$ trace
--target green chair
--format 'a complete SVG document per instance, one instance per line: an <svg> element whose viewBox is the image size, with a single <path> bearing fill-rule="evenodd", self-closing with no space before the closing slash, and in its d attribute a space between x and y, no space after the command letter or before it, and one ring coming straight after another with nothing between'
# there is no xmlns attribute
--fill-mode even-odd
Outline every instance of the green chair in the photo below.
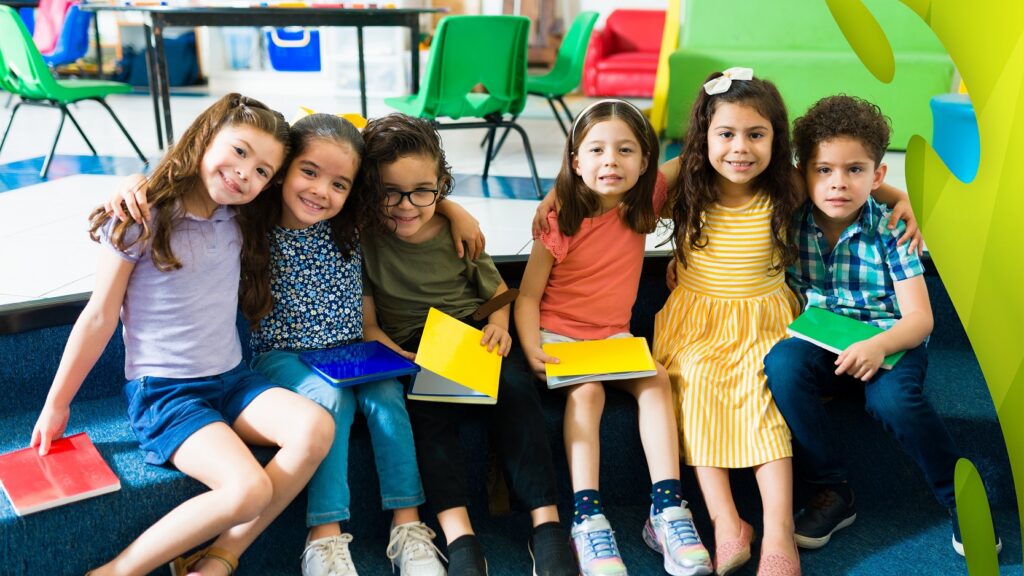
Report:
<svg viewBox="0 0 1024 576"><path fill-rule="evenodd" d="M464 15L445 17L440 21L432 43L424 77L419 92L410 96L385 99L385 103L403 113L433 121L438 130L486 128L488 144L483 173L485 180L489 170L496 130L500 128L515 129L521 136L538 197L543 195L527 133L514 120L524 107L526 98L526 68L527 42L530 22L528 18L519 16L488 16ZM466 117L482 119L476 122L438 123L440 116L455 119ZM486 93L473 92L479 84L486 88ZM512 120L506 120L504 115L512 115Z"/></svg>
<svg viewBox="0 0 1024 576"><path fill-rule="evenodd" d="M526 82L527 93L546 98L563 133L568 137L568 130L574 121L574 117L562 97L578 88L582 77L583 68L592 31L599 16L598 12L584 11L577 15L563 39L556 56L556 60L551 70L544 75L529 75ZM493 154L497 155L509 132L507 128L495 147ZM560 104L568 124L563 122L562 115L555 105L556 102Z"/></svg>
<svg viewBox="0 0 1024 576"><path fill-rule="evenodd" d="M40 172L40 178L45 178L64 124L65 118L69 118L95 156L96 151L67 106L85 100L95 100L107 110L143 162L148 161L113 111L105 101L106 96L117 93L129 93L132 89L130 85L116 82L96 80L55 80L36 47L23 22L14 10L0 4L0 87L19 96L21 100L13 109L9 123L0 142L0 152L9 134L17 111L23 104L61 109L61 118L53 143Z"/></svg>

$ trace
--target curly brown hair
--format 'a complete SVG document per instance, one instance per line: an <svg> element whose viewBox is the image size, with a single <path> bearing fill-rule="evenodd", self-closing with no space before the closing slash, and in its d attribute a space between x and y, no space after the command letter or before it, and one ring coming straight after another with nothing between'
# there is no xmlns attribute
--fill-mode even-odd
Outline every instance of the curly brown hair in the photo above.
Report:
<svg viewBox="0 0 1024 576"><path fill-rule="evenodd" d="M240 290L240 308L253 329L271 311L273 304L270 283L270 239L272 230L280 222L283 206L282 193L288 167L287 163L279 172L272 186L253 201L241 208L239 221L246 241L254 248L243 257ZM306 116L295 122L290 131L291 160L303 154L311 144L318 141L349 147L360 161L364 152L363 139L357 128L348 121L335 115L318 113ZM363 187L356 186L346 199L342 210L329 221L333 239L343 258L349 258L359 244L358 229L366 219L374 216L379 202L368 197L370 193Z"/></svg>
<svg viewBox="0 0 1024 576"><path fill-rule="evenodd" d="M883 114L878 106L861 98L841 94L824 98L815 103L805 114L794 122L793 140L798 162L803 165L809 163L815 155L820 144L841 137L846 137L859 141L878 167L889 145L891 129L889 119Z"/></svg>
<svg viewBox="0 0 1024 576"><path fill-rule="evenodd" d="M110 238L111 245L123 252L136 243L143 245L148 242L154 264L160 270L166 272L181 268L181 264L172 251L171 240L173 221L183 216L182 203L187 195L204 186L199 175L201 162L209 144L222 128L240 125L249 126L273 136L284 148L286 156L289 148L289 127L282 115L256 100L233 92L223 97L201 113L180 138L171 151L161 160L147 181L148 199L155 212L153 227L147 221L137 222L143 226L142 234L134 240L125 239L125 234L137 223L130 217L114 225ZM97 230L112 217L100 206L90 214L90 237L95 241L99 241ZM243 259L253 256L254 246L243 236Z"/></svg>
<svg viewBox="0 0 1024 576"><path fill-rule="evenodd" d="M690 113L688 129L680 155L680 173L675 188L668 193L673 217L673 235L676 257L686 267L686 250L697 250L707 245L702 233L705 212L710 205L717 201L716 172L708 160L708 133L713 115L720 103L735 103L751 107L771 123L772 135L771 159L766 169L753 180L751 187L768 193L772 204L771 233L777 259L772 264L773 271L780 272L797 258L796 247L788 232L792 216L804 199L793 180L788 117L782 98L774 84L766 79L755 78L745 81L736 79L724 93L708 95L702 85ZM708 76L705 82L721 76L721 71Z"/></svg>
<svg viewBox="0 0 1024 576"><path fill-rule="evenodd" d="M361 186L370 192L370 197L376 200L376 205L370 209L375 215L367 220L364 232L393 232L385 210L383 184L381 178L381 167L407 156L423 156L435 160L439 203L452 192L454 184L450 166L447 162L438 131L430 121L398 113L393 113L383 117L369 120L363 131L365 151L361 173Z"/></svg>
<svg viewBox="0 0 1024 576"><path fill-rule="evenodd" d="M639 143L642 157L647 161L646 170L642 173L634 186L623 195L621 216L625 225L635 232L642 234L653 232L658 220L653 207L652 197L657 177L657 162L659 155L659 145L657 137L646 118L633 104L619 100L604 100L591 105L578 116L573 125L572 131L565 144L560 172L556 178L555 188L559 206L558 215L559 230L566 236L572 236L578 231L584 219L593 216L600 209L600 196L586 186L581 177L576 174L573 168L573 160L591 128L601 122L616 118L626 123Z"/></svg>

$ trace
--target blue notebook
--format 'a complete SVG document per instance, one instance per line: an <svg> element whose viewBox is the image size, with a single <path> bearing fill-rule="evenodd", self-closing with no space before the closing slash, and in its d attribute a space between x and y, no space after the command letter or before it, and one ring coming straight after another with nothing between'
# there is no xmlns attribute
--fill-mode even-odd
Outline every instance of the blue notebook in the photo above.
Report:
<svg viewBox="0 0 1024 576"><path fill-rule="evenodd" d="M338 387L346 387L406 375L415 374L420 371L420 367L379 342L371 341L351 344L328 349L300 353L300 359L331 384Z"/></svg>

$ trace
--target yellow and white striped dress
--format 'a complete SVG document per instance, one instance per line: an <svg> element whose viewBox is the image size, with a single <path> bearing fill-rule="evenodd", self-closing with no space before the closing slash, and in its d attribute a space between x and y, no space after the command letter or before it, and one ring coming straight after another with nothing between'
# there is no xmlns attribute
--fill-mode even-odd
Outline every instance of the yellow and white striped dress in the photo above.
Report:
<svg viewBox="0 0 1024 576"><path fill-rule="evenodd" d="M688 267L677 266L678 285L656 317L654 353L656 360L665 366L671 378L680 431L681 451L688 465L727 468L747 468L792 455L790 433L767 388L762 360L772 346L785 336L786 328L800 308L797 299L787 286L783 273L772 273L771 200L761 192L745 205L734 209L714 204L705 213L707 246L687 254Z"/></svg>

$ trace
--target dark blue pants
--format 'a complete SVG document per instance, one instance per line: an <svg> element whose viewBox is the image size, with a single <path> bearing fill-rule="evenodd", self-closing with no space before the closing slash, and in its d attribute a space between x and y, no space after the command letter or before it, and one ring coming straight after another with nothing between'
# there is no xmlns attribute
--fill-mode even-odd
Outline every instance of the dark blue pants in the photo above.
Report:
<svg viewBox="0 0 1024 576"><path fill-rule="evenodd" d="M924 396L923 387L928 361L927 349L923 344L907 352L891 370L880 369L870 381L864 383L847 375L836 376L834 362L837 355L800 339L790 338L775 345L764 360L767 383L776 403L792 432L795 465L798 479L817 485L837 484L846 481L846 471L838 456L826 411L821 399L822 395L833 395L852 386L864 386L865 410L893 436L920 467L937 500L946 507L954 507L954 471L960 453L940 418Z"/></svg>

